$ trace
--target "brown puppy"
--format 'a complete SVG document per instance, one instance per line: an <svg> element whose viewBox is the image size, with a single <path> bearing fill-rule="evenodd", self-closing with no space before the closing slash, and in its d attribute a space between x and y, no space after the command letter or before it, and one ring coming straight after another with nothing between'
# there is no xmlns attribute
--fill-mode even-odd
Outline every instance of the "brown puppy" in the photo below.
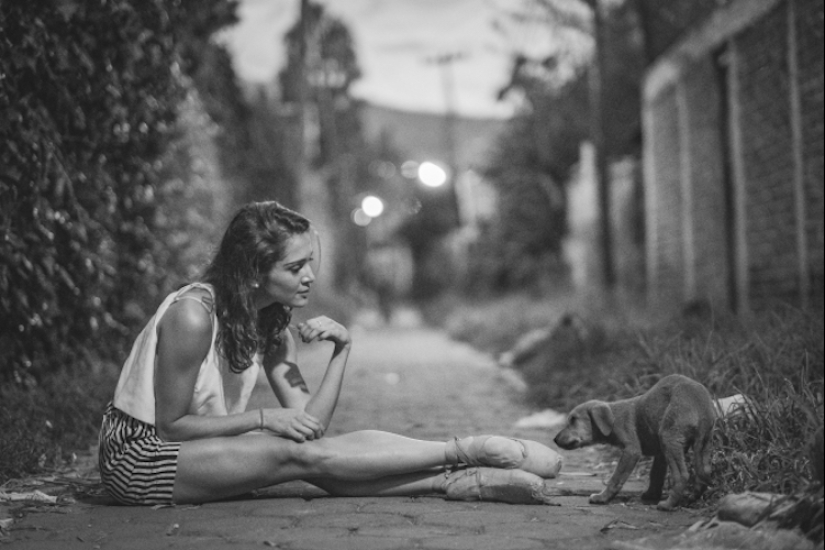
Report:
<svg viewBox="0 0 825 550"><path fill-rule="evenodd" d="M628 399L612 402L592 400L576 406L567 417L566 425L554 440L559 447L570 450L593 444L604 443L619 447L622 451L617 467L603 491L590 496L589 503L600 504L606 503L618 493L642 455L654 457L648 490L641 496L643 501L656 502L660 500L667 470L671 473L671 488L668 498L658 503L657 509L673 510L680 504L687 485L689 475L685 459L685 451L692 446L694 468L696 475L696 497L702 492L710 481L710 441L715 416L711 396L703 385L683 375L667 375L644 394Z"/></svg>

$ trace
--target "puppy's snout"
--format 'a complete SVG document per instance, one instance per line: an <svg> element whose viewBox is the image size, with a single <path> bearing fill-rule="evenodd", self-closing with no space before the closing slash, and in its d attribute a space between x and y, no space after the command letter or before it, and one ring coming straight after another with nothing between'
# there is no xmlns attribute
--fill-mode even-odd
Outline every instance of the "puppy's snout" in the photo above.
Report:
<svg viewBox="0 0 825 550"><path fill-rule="evenodd" d="M581 442L579 438L572 434L569 429L564 429L556 435L554 439L554 443L561 448L567 450L574 449L579 446Z"/></svg>

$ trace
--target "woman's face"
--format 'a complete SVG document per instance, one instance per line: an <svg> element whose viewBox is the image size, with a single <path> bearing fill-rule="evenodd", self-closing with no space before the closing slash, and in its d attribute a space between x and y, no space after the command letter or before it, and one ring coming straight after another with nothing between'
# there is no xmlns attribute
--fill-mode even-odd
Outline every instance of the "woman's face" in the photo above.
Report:
<svg viewBox="0 0 825 550"><path fill-rule="evenodd" d="M310 288L315 279L311 264L313 257L313 251L311 231L291 236L286 244L284 258L276 263L268 272L263 274L255 296L256 304L259 309L277 302L285 306L295 308L304 307L308 302Z"/></svg>

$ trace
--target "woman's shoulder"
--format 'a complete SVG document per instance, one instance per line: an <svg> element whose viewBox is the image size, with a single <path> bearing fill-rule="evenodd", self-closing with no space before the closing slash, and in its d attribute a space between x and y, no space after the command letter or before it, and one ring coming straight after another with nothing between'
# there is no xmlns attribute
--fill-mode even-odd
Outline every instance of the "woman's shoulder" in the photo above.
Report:
<svg viewBox="0 0 825 550"><path fill-rule="evenodd" d="M198 334L211 337L213 321L214 299L209 289L198 286L191 286L179 292L167 309L159 323L159 329L171 329L176 333Z"/></svg>
<svg viewBox="0 0 825 550"><path fill-rule="evenodd" d="M170 304L157 324L158 352L160 357L166 358L164 365L172 364L181 369L196 368L210 352L214 339L213 316L202 303L197 292L190 296L197 299L177 299Z"/></svg>
<svg viewBox="0 0 825 550"><path fill-rule="evenodd" d="M215 304L214 290L210 285L203 283L193 283L183 286L178 290L174 299L173 303L186 299L191 299L201 303L202 306L210 313L214 312Z"/></svg>

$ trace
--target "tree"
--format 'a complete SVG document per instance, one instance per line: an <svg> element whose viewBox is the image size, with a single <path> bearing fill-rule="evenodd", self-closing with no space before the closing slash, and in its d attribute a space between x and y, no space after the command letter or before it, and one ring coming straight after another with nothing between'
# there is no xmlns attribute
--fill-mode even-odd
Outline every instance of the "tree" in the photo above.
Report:
<svg viewBox="0 0 825 550"><path fill-rule="evenodd" d="M592 76L587 65L575 64L570 51L550 52L542 58L532 58L523 53L515 55L510 80L500 95L519 94L523 99L524 107L511 123L510 129L499 141L498 150L487 167L486 174L494 182L502 198L500 224L505 229L489 239L511 239L494 246L500 250L529 249L535 253L511 258L506 254L498 254L502 261L496 281L505 287L523 285L523 278L542 277L540 255L558 258L562 239L565 234L566 205L564 184L578 159L579 143L600 133L605 164L610 158L628 154L638 155L640 147L640 84L643 67L641 38L634 12L624 3L605 11L603 59L599 87L604 93L592 94ZM542 17L548 33L570 28L581 33L593 33L592 23L581 16L581 11L570 10L570 4L549 0L532 0L523 4L527 8L508 14L517 26L536 21L537 13ZM542 245L525 245L537 234L543 235ZM595 121L593 105L596 98L603 107ZM526 214L523 202L532 198L532 214ZM541 196L548 197L542 202L534 199Z"/></svg>
<svg viewBox="0 0 825 550"><path fill-rule="evenodd" d="M337 242L343 244L356 242L355 230L349 218L356 191L354 159L364 147L356 104L349 95L349 87L361 74L357 62L353 40L345 24L325 11L322 5L302 0L300 20L286 33L287 64L278 75L282 100L288 104L296 105L302 116L301 129L313 123L306 115L309 111L317 114L317 127L311 127L309 133L319 136L316 151L302 148L301 161L304 169L312 168L321 172L329 197L329 212ZM339 247L333 251L334 279L339 290L347 290L358 273L354 254L347 253ZM303 131L299 139L303 140L307 132Z"/></svg>
<svg viewBox="0 0 825 550"><path fill-rule="evenodd" d="M671 0L667 2L660 2L656 0L632 0L629 5L636 13L643 36L645 59L646 64L650 63L678 39L686 30L694 27L700 21L707 17L724 2L717 0Z"/></svg>

